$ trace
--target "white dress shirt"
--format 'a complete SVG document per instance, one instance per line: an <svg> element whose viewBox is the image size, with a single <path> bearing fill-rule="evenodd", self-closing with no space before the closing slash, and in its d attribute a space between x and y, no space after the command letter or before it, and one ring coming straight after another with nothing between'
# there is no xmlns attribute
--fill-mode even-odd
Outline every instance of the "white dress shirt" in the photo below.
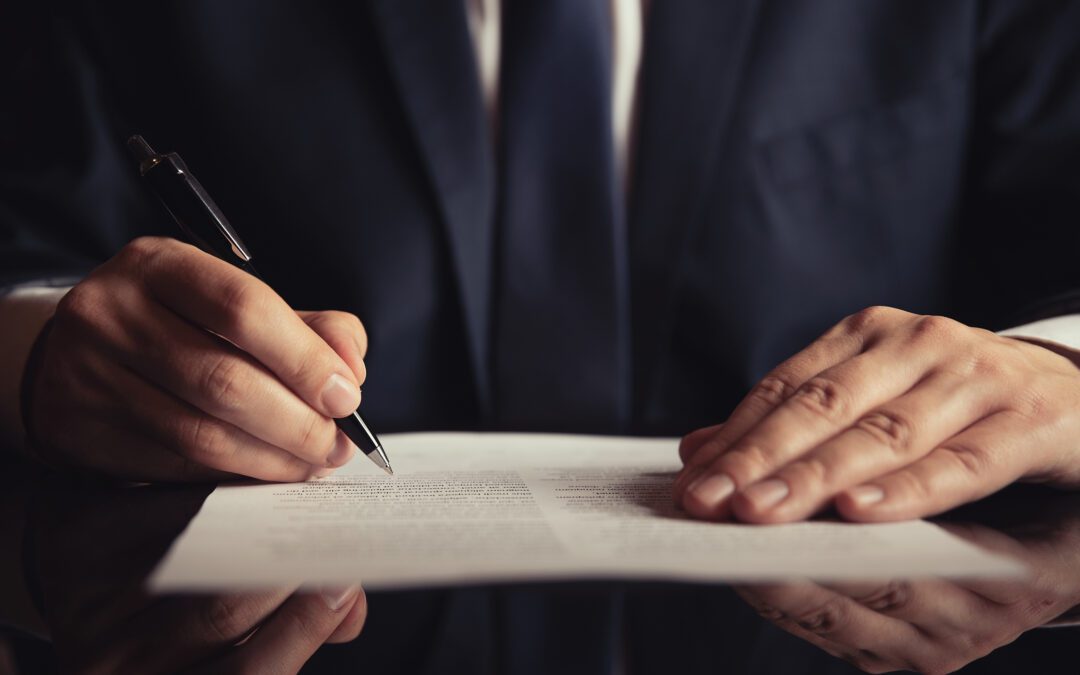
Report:
<svg viewBox="0 0 1080 675"><path fill-rule="evenodd" d="M626 194L633 158L633 134L637 101L637 85L643 50L643 31L650 0L610 0L613 38L612 119L616 165ZM475 51L481 86L493 134L498 125L498 92L501 40L501 0L465 0L469 26ZM1080 351L1080 313L1035 322L1001 331L1001 335L1033 338L1059 344Z"/></svg>

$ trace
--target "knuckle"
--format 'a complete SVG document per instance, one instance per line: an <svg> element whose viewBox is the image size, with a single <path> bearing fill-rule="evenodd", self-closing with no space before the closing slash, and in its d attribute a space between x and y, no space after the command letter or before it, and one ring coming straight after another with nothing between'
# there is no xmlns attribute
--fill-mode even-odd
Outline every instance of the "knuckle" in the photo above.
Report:
<svg viewBox="0 0 1080 675"><path fill-rule="evenodd" d="M989 461L989 455L977 448L961 445L951 445L941 446L941 450L948 453L948 456L952 458L960 470L970 476L982 476L988 467Z"/></svg>
<svg viewBox="0 0 1080 675"><path fill-rule="evenodd" d="M764 619L772 622L776 622L786 618L785 614L779 609L771 605L762 602L758 602L751 605L751 606L758 615Z"/></svg>
<svg viewBox="0 0 1080 675"><path fill-rule="evenodd" d="M849 397L845 387L837 381L823 376L817 376L802 385L795 393L791 400L804 408L813 414L829 419L841 418L849 406Z"/></svg>
<svg viewBox="0 0 1080 675"><path fill-rule="evenodd" d="M834 481L833 470L831 466L817 457L808 457L791 464L781 471L790 483L811 486L825 486L832 485Z"/></svg>
<svg viewBox="0 0 1080 675"><path fill-rule="evenodd" d="M910 603L912 596L912 590L910 584L904 581L894 581L865 595L860 596L853 599L860 604L874 610L883 612L900 610Z"/></svg>
<svg viewBox="0 0 1080 675"><path fill-rule="evenodd" d="M910 448L914 430L913 422L905 416L892 411L878 410L863 417L856 423L855 428L871 436L874 440L899 453Z"/></svg>
<svg viewBox="0 0 1080 675"><path fill-rule="evenodd" d="M96 283L92 280L88 279L70 289L59 301L56 308L55 314L57 322L71 323L86 325L94 323L101 306L102 297L98 290Z"/></svg>
<svg viewBox="0 0 1080 675"><path fill-rule="evenodd" d="M771 407L775 407L792 396L796 390L787 376L779 373L773 373L763 378L752 390L751 395Z"/></svg>
<svg viewBox="0 0 1080 675"><path fill-rule="evenodd" d="M230 597L215 597L205 607L203 614L203 622L213 640L223 643L230 644L243 636L251 627L252 622L248 612L244 612L244 605L239 599Z"/></svg>
<svg viewBox="0 0 1080 675"><path fill-rule="evenodd" d="M688 458L688 465L692 467L700 467L713 461L718 457L722 455L727 445L720 438L714 437L702 443Z"/></svg>
<svg viewBox="0 0 1080 675"><path fill-rule="evenodd" d="M219 309L223 328L231 333L243 333L246 325L247 317L261 315L260 307L262 303L260 289L253 277L242 273L233 276L221 284Z"/></svg>
<svg viewBox="0 0 1080 675"><path fill-rule="evenodd" d="M932 491L929 485L918 475L911 471L900 471L890 479L895 482L897 490L909 496L920 503L925 501L929 501L932 496Z"/></svg>
<svg viewBox="0 0 1080 675"><path fill-rule="evenodd" d="M246 400L250 389L251 380L246 364L241 360L233 356L223 355L207 368L201 384L202 391L218 409L228 411L235 411L241 408Z"/></svg>
<svg viewBox="0 0 1080 675"><path fill-rule="evenodd" d="M773 468L773 462L767 452L758 445L748 445L733 449L719 458L714 465L715 468L732 477L738 485L746 485L761 476L768 474Z"/></svg>
<svg viewBox="0 0 1080 675"><path fill-rule="evenodd" d="M162 237L142 236L129 241L122 249L117 256L128 262L140 265L148 259L152 258L159 254L166 242L166 238Z"/></svg>
<svg viewBox="0 0 1080 675"><path fill-rule="evenodd" d="M198 453L182 452L177 454L179 461L177 465L176 474L181 482L186 483L193 483L206 482L208 475L208 467L198 462L191 456Z"/></svg>
<svg viewBox="0 0 1080 675"><path fill-rule="evenodd" d="M288 626L287 631L289 635L295 636L297 640L303 643L322 643L326 632L319 619L311 611L289 611L284 618Z"/></svg>
<svg viewBox="0 0 1080 675"><path fill-rule="evenodd" d="M217 467L221 464L220 460L231 452L232 446L230 435L225 427L215 421L203 416L198 416L191 424L185 449L191 458L208 465Z"/></svg>
<svg viewBox="0 0 1080 675"><path fill-rule="evenodd" d="M925 315L917 318L914 323L912 330L913 338L931 341L939 341L956 337L964 326L958 322L945 316L933 315Z"/></svg>
<svg viewBox="0 0 1080 675"><path fill-rule="evenodd" d="M827 635L834 632L842 627L846 619L847 612L843 603L839 598L828 601L824 604L800 613L791 618L799 627L809 632L819 635Z"/></svg>
<svg viewBox="0 0 1080 675"><path fill-rule="evenodd" d="M870 306L859 311L847 317L841 322L844 328L848 333L859 334L864 334L898 311L892 308L881 306Z"/></svg>
<svg viewBox="0 0 1080 675"><path fill-rule="evenodd" d="M309 454L323 455L328 454L334 443L334 437L336 433L336 427L328 419L312 411L306 415L304 421L297 426L298 431L295 448L305 451Z"/></svg>
<svg viewBox="0 0 1080 675"><path fill-rule="evenodd" d="M161 266L165 258L165 254L175 249L179 244L176 240L166 237L143 236L133 240L124 247L118 257L121 263L132 270L140 277L145 278L155 273Z"/></svg>

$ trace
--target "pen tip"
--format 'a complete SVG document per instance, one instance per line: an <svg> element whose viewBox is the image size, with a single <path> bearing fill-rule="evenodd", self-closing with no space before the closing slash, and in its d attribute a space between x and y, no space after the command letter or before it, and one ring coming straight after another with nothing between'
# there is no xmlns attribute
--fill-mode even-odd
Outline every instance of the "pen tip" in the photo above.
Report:
<svg viewBox="0 0 1080 675"><path fill-rule="evenodd" d="M394 475L387 456L381 445L378 445L368 456L374 463L385 471L388 475Z"/></svg>

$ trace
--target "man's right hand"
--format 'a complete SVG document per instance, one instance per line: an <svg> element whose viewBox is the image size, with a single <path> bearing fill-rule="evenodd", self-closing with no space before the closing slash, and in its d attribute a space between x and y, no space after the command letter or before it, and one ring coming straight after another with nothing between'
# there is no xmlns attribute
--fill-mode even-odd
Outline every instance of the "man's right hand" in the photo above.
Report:
<svg viewBox="0 0 1080 675"><path fill-rule="evenodd" d="M276 481L297 481L324 474L348 461L356 450L330 418L347 416L359 405L367 337L357 317L343 312L297 312L260 280L189 245L167 238L137 238L68 292L59 303L30 392L28 421L33 453L50 465L90 469L135 480L208 480L235 474Z"/></svg>

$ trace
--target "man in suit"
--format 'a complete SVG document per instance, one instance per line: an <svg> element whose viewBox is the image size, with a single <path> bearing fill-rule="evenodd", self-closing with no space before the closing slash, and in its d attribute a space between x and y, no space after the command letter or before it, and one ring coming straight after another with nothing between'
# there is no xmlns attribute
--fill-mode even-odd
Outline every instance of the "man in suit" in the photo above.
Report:
<svg viewBox="0 0 1080 675"><path fill-rule="evenodd" d="M0 206L2 282L13 289L2 305L7 357L3 380L8 436L29 433L31 455L48 463L143 479L209 479L234 474L294 481L334 470L354 452L329 419L355 407L370 368L363 409L380 430L489 429L685 435L675 497L695 517L771 523L805 518L830 505L854 521L888 520L934 514L1023 479L1080 486L1080 355L1080 268L1074 260L1080 239L1080 73L1075 45L1080 9L1072 3L642 2L370 2L358 6L212 3L70 7L22 17L29 29L14 38L17 118L5 126ZM502 632L466 658L541 667L578 652L585 672L621 649L641 664L658 657L639 641L621 640L674 595L638 597L586 590L565 595L535 591L398 599L442 627L454 616L484 616ZM141 187L121 144L133 132L182 154L236 225L280 294L165 234L174 232ZM1013 328L1014 339L981 329Z"/></svg>

